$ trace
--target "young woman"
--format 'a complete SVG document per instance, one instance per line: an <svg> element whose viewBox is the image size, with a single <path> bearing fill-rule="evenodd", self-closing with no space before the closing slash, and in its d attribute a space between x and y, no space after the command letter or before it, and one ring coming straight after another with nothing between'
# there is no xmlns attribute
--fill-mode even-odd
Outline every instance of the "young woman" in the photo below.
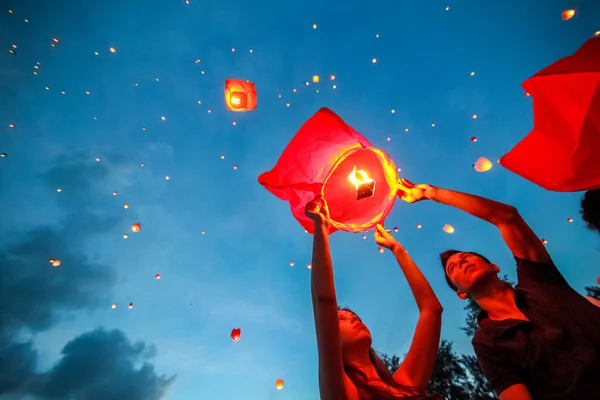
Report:
<svg viewBox="0 0 600 400"><path fill-rule="evenodd" d="M407 355L399 369L393 375L371 347L372 338L368 329L352 311L338 308L335 290L332 264L329 247L329 213L325 198L318 196L306 206L306 215L315 222L311 282L319 361L319 387L322 400L371 400L404 399L425 399L427 388L437 356L440 337L442 307L424 276L400 244L379 224L374 232L377 244L392 251L407 279L420 311L420 315L412 343Z"/></svg>

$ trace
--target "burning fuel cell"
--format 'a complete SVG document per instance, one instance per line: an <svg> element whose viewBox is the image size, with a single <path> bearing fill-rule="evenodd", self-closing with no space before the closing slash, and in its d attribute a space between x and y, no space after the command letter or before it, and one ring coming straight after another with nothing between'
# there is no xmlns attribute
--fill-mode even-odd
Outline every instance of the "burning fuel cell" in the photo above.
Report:
<svg viewBox="0 0 600 400"><path fill-rule="evenodd" d="M356 200L360 200L368 198L373 197L375 193L375 187L376 183L373 179L369 178L366 172L362 170L357 170L355 165L353 170L347 178L355 185L356 189Z"/></svg>

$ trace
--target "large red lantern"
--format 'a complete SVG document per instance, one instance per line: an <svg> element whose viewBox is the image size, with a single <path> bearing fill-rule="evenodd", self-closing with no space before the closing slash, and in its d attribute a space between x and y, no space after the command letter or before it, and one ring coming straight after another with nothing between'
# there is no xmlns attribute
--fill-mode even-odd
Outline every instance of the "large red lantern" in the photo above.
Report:
<svg viewBox="0 0 600 400"><path fill-rule="evenodd" d="M257 95L254 84L248 81L232 79L227 79L225 86L225 100L227 108L231 111L239 112L250 111L256 109Z"/></svg>
<svg viewBox="0 0 600 400"><path fill-rule="evenodd" d="M274 168L270 171L263 173L258 180L264 187L280 199L289 201L293 215L308 232L313 233L313 222L305 216L305 205L321 193L327 201L330 213L331 225L330 232L341 230L351 232L358 232L370 230L383 221L391 211L396 198L398 177L395 165L387 154L371 145L363 136L348 125L332 111L326 108L322 108L302 126L283 152Z"/></svg>

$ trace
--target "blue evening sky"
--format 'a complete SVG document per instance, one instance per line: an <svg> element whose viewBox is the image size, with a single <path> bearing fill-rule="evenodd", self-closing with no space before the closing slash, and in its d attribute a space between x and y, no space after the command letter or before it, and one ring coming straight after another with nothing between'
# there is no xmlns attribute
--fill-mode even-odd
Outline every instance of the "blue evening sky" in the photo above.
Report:
<svg viewBox="0 0 600 400"><path fill-rule="evenodd" d="M38 357L34 370L43 374L61 360L61 351L68 342L99 327L123 331L128 340L156 346L151 362L157 375L177 376L168 389L167 399L239 399L302 400L318 398L317 355L310 292L311 239L293 218L288 206L256 183L259 174L272 168L297 129L321 107L329 107L376 146L387 152L410 180L478 194L516 206L538 235L548 240L548 250L568 281L579 291L596 281L599 238L586 230L577 212L581 193L549 193L502 168L496 162L532 128L532 98L526 97L520 83L537 71L574 51L600 29L600 3L590 0L477 1L473 0L322 1L216 0L80 1L11 0L0 12L0 152L8 155L0 160L0 247L17 246L40 227L51 227L62 247L35 245L28 251L42 253L36 260L0 274L18 274L22 287L12 301L44 308L49 320L40 327L25 318L10 325L25 340L32 338ZM376 350L403 355L410 343L418 313L413 297L391 253L380 254L371 235L337 232L331 241L339 304L352 307L370 328ZM514 261L495 228L457 210L429 202L409 205L399 201L385 224L399 227L398 237L424 272L445 307L442 337L454 341L457 352L471 352L469 338L458 328L464 324L463 304L446 285L437 255L450 247L482 252L514 279ZM226 111L222 89L227 78L247 79L257 84L258 109L247 114ZM476 173L471 166L481 155L495 162L490 172ZM571 7L578 12L572 20L561 21L560 13ZM243 330L240 342L233 342L229 334L234 327ZM455 226L452 236L441 230L445 223ZM50 258L62 259L58 269L47 264ZM282 391L274 389L277 378L286 380ZM141 223L142 231L131 233L131 223ZM90 274L80 277L83 262ZM7 53L15 43L17 55Z"/></svg>

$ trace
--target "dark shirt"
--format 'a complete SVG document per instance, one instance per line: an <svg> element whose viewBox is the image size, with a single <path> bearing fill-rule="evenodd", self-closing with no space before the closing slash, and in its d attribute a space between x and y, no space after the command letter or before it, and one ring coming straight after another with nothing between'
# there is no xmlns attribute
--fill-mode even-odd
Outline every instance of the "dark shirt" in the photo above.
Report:
<svg viewBox="0 0 600 400"><path fill-rule="evenodd" d="M534 399L600 399L600 308L594 305L570 287L553 262L545 263L533 262L516 257L518 282L515 288L515 304L530 321L511 319L499 321L490 320L485 312L479 314L479 327L474 336L472 343L481 367L497 394L516 384L525 384Z"/></svg>

